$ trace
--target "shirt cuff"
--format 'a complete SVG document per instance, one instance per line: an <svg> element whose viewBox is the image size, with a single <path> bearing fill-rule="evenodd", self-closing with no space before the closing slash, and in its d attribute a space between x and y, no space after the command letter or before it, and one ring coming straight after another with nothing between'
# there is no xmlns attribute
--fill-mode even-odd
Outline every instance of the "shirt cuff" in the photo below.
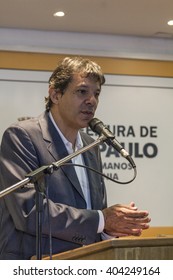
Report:
<svg viewBox="0 0 173 280"><path fill-rule="evenodd" d="M104 216L101 210L98 210L99 218L99 223L97 233L99 233L103 232L105 224L104 220Z"/></svg>

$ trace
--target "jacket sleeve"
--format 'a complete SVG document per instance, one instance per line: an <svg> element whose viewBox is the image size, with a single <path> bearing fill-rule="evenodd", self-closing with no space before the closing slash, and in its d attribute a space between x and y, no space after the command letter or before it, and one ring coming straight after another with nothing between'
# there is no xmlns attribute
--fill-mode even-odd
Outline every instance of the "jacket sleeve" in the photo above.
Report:
<svg viewBox="0 0 173 280"><path fill-rule="evenodd" d="M61 203L57 203L50 199L43 197L43 225L42 229L43 235L49 235L49 221L51 224L52 237L74 242L89 244L95 242L99 220L99 216L97 210L78 209L72 206ZM37 169L40 165L36 149L29 135L24 129L17 125L15 125L8 129L7 129L3 136L1 147L0 170L0 180L1 188L4 189L15 184L24 179L26 175L32 171ZM15 227L18 230L31 235L36 235L36 212L35 189L34 184L28 184L28 185L18 189L9 194L4 197L4 200ZM76 236L80 236L81 238L76 239Z"/></svg>

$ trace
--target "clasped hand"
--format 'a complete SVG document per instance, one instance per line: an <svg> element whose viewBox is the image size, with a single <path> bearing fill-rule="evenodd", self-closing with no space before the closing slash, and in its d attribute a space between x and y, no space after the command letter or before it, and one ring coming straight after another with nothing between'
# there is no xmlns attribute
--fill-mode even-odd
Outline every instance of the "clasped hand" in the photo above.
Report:
<svg viewBox="0 0 173 280"><path fill-rule="evenodd" d="M142 231L149 228L149 224L148 223L152 220L148 217L149 213L146 211L139 211L138 209L132 201L129 205L125 205L117 204L110 207L106 208L102 211L104 216L105 222L104 232L111 236L118 237L133 235L131 236L137 236L141 235Z"/></svg>

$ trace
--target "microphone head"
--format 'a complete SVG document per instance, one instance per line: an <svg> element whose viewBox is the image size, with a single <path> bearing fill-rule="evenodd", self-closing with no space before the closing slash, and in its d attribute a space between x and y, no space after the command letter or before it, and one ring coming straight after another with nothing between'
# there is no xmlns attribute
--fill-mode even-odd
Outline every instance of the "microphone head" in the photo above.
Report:
<svg viewBox="0 0 173 280"><path fill-rule="evenodd" d="M92 130L93 131L99 134L100 136L102 133L102 131L104 126L102 121L96 118L94 118L89 122L89 126Z"/></svg>
<svg viewBox="0 0 173 280"><path fill-rule="evenodd" d="M136 166L130 155L126 151L119 142L115 139L115 135L109 130L107 126L104 125L102 121L96 118L94 118L89 122L89 126L95 133L99 134L99 136L103 135L107 137L106 138L105 142L109 145L113 146L123 157L127 158L127 159L131 164L133 168L136 168Z"/></svg>
<svg viewBox="0 0 173 280"><path fill-rule="evenodd" d="M100 120L96 118L93 118L89 123L90 128L100 136L103 134L104 135L108 138L110 139L114 139L115 138L115 134L114 136L113 133L109 130L107 126L105 126L103 122Z"/></svg>

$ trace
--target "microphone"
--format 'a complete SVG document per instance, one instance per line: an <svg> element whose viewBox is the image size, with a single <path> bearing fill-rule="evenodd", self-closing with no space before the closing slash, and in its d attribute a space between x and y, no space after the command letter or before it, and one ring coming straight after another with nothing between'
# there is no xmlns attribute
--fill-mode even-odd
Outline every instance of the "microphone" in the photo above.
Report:
<svg viewBox="0 0 173 280"><path fill-rule="evenodd" d="M89 127L100 136L102 134L107 137L106 138L105 142L109 145L111 146L116 150L125 158L129 161L133 168L137 167L136 166L133 160L129 154L121 145L116 139L114 134L109 130L107 126L104 125L102 121L96 118L93 118L89 123Z"/></svg>

